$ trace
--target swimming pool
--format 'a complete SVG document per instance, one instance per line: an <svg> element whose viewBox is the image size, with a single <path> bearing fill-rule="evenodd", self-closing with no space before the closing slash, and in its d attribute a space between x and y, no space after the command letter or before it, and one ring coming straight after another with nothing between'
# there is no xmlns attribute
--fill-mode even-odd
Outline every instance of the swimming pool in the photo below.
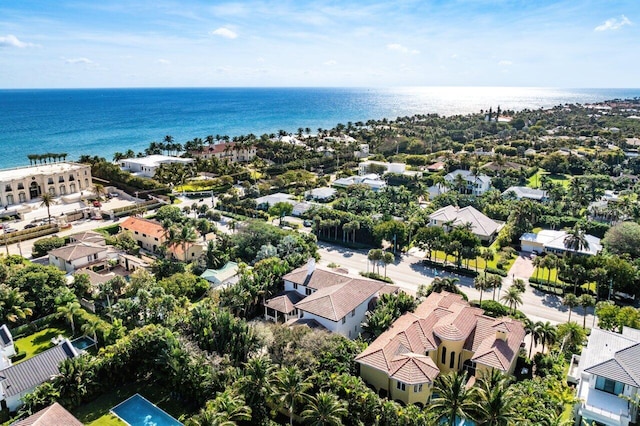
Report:
<svg viewBox="0 0 640 426"><path fill-rule="evenodd" d="M157 407L139 394L136 394L129 398L111 409L110 411L130 426L182 426L182 424L165 412Z"/></svg>
<svg viewBox="0 0 640 426"><path fill-rule="evenodd" d="M81 352L94 345L95 345L95 341L91 338L87 336L83 336L78 338L71 341L71 344L80 352Z"/></svg>

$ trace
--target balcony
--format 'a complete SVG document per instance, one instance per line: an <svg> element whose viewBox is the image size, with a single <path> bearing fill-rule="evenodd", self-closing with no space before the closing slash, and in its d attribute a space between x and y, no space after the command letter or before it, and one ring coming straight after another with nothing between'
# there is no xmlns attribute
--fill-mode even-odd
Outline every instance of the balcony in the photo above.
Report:
<svg viewBox="0 0 640 426"><path fill-rule="evenodd" d="M584 418L597 421L597 422L612 426L628 426L630 422L630 415L627 401L615 395L595 389L590 389L588 380L583 380L579 387L578 398L582 401L579 408L579 414ZM593 376L590 379L596 380Z"/></svg>

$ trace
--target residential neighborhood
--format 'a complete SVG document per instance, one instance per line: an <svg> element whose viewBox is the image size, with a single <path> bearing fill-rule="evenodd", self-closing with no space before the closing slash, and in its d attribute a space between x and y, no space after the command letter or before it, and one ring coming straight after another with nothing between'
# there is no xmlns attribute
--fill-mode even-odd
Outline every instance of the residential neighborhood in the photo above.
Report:
<svg viewBox="0 0 640 426"><path fill-rule="evenodd" d="M34 164L3 172L0 283L0 413L5 424L27 425L58 417L66 424L121 424L129 406L169 419L167 424L405 424L409 425L472 424L540 425L559 424L636 425L640 380L635 361L640 340L640 218L637 157L627 155L634 146L621 136L638 134L640 127L626 118L637 103L628 100L605 111L586 105L544 110L503 111L475 114L455 119L430 115L338 125L333 129L224 138L221 134L177 144L170 135L138 155L119 153L112 159L84 156L77 161ZM313 423L323 405L335 408L334 423ZM424 128L441 130L438 137L418 138ZM558 127L571 120L587 127ZM463 134L444 132L455 124ZM508 420L492 424L495 415Z"/></svg>

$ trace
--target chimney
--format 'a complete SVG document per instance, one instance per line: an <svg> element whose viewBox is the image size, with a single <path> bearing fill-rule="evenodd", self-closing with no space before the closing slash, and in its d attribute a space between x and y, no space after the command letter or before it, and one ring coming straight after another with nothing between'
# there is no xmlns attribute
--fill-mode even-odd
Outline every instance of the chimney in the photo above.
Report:
<svg viewBox="0 0 640 426"><path fill-rule="evenodd" d="M310 258L307 263L307 276L311 276L315 269L315 260L314 258Z"/></svg>

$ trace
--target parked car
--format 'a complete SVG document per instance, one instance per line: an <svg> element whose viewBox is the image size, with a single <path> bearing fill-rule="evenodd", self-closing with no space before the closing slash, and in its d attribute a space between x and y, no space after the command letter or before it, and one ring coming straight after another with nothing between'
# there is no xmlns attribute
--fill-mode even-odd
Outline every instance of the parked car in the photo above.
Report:
<svg viewBox="0 0 640 426"><path fill-rule="evenodd" d="M308 227L312 227L313 225L313 221L311 220L304 220L303 222L303 226Z"/></svg>
<svg viewBox="0 0 640 426"><path fill-rule="evenodd" d="M29 223L24 226L24 229L29 229L37 227L38 225L34 223Z"/></svg>
<svg viewBox="0 0 640 426"><path fill-rule="evenodd" d="M8 227L10 228L5 227L4 229L6 233L11 233L19 231L15 228L12 228Z"/></svg>

